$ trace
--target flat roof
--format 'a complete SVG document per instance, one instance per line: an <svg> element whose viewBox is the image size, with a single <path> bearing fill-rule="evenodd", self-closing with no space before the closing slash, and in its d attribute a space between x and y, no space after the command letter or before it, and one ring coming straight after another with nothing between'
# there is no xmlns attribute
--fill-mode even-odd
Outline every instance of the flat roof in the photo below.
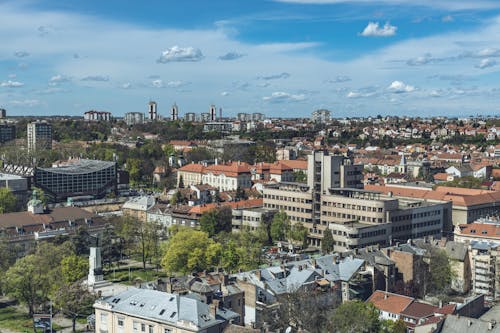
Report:
<svg viewBox="0 0 500 333"><path fill-rule="evenodd" d="M108 161L94 160L82 159L78 159L80 160L71 161L67 164L58 167L44 168L36 168L47 172L63 174L83 174L90 173L98 171L114 166L116 162Z"/></svg>
<svg viewBox="0 0 500 333"><path fill-rule="evenodd" d="M0 180L14 180L25 179L24 177L16 175L3 173L0 173Z"/></svg>

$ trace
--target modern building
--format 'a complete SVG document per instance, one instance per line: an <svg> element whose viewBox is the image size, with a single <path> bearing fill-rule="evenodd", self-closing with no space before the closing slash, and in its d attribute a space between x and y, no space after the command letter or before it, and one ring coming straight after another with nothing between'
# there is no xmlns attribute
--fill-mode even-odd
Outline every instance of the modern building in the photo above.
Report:
<svg viewBox="0 0 500 333"><path fill-rule="evenodd" d="M91 111L86 111L84 114L84 120L89 121L111 121L112 117L112 116L111 112L101 111L89 110Z"/></svg>
<svg viewBox="0 0 500 333"><path fill-rule="evenodd" d="M115 192L117 188L117 169L116 162L81 159L75 159L56 167L46 168L36 168L34 176L35 186L40 187L49 197L53 201L59 202L69 197L88 196L96 198L102 198L108 193Z"/></svg>
<svg viewBox="0 0 500 333"><path fill-rule="evenodd" d="M232 123L230 122L221 122L214 121L212 122L206 122L203 127L203 131L206 132L214 132L212 131L218 132L227 133L231 132L232 128Z"/></svg>
<svg viewBox="0 0 500 333"><path fill-rule="evenodd" d="M145 289L131 288L114 296L99 299L94 303L96 332L118 333L133 332L166 333L191 333L195 332L212 333L220 333L230 321L225 318L224 314L229 311L215 306L209 306L193 295L180 295Z"/></svg>
<svg viewBox="0 0 500 333"><path fill-rule="evenodd" d="M246 230L255 231L260 227L262 223L266 224L270 224L277 210L266 209L264 208L258 207L256 208L236 208L232 210L232 231L237 232L242 230Z"/></svg>
<svg viewBox="0 0 500 333"><path fill-rule="evenodd" d="M144 114L139 112L129 112L124 115L124 119L125 123L129 126L137 124L143 124L144 122Z"/></svg>
<svg viewBox="0 0 500 333"><path fill-rule="evenodd" d="M17 175L10 174L0 173L0 188L7 188L16 196L16 200L18 208L21 206L25 206L28 198L28 179Z"/></svg>
<svg viewBox="0 0 500 333"><path fill-rule="evenodd" d="M0 119L6 118L7 116L6 110L2 108L0 108Z"/></svg>
<svg viewBox="0 0 500 333"><path fill-rule="evenodd" d="M16 137L16 128L14 124L2 123L0 123L0 143L3 143L14 140Z"/></svg>
<svg viewBox="0 0 500 333"><path fill-rule="evenodd" d="M326 123L330 121L331 119L331 111L325 109L322 109L312 112L311 119L313 122L322 123Z"/></svg>
<svg viewBox="0 0 500 333"><path fill-rule="evenodd" d="M44 121L35 121L37 122L28 123L27 128L27 144L29 152L33 152L40 149L52 149L52 125Z"/></svg>
<svg viewBox="0 0 500 333"><path fill-rule="evenodd" d="M178 107L176 103L174 103L171 109L171 120L174 121L178 120L179 118L179 116Z"/></svg>
<svg viewBox="0 0 500 333"><path fill-rule="evenodd" d="M500 297L500 244L496 243L480 242L473 241L470 245L471 251L472 291L475 294L480 294L485 295L485 301L490 302L497 301Z"/></svg>
<svg viewBox="0 0 500 333"><path fill-rule="evenodd" d="M156 121L158 118L157 107L157 103L153 101L150 101L148 104L148 117L149 121Z"/></svg>

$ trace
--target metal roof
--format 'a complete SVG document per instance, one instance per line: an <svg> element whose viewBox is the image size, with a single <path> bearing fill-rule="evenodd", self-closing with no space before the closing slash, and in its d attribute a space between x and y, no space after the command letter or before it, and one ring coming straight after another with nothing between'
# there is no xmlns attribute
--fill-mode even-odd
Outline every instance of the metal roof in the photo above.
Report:
<svg viewBox="0 0 500 333"><path fill-rule="evenodd" d="M91 173L106 169L112 167L114 167L116 163L111 161L92 160L84 159L80 159L73 162L73 161L68 164L57 167L45 168L37 168L37 170L42 170L47 172L63 174L84 174Z"/></svg>

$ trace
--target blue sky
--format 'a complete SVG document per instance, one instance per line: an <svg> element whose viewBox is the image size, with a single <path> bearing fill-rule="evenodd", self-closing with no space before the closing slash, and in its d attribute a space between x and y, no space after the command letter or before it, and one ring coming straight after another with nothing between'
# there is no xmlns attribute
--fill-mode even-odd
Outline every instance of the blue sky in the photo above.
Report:
<svg viewBox="0 0 500 333"><path fill-rule="evenodd" d="M465 1L461 0L274 0L96 1L0 1L0 106L7 109L9 115L80 115L91 109L110 111L117 116L133 111L146 112L149 99L157 101L160 114L167 116L171 105L176 101L181 115L187 112L206 112L211 103L223 109L226 116L240 112L262 112L271 116L307 116L317 108L329 108L338 117L382 114L411 115L442 115L465 116L473 114L500 115L500 1L492 0Z"/></svg>

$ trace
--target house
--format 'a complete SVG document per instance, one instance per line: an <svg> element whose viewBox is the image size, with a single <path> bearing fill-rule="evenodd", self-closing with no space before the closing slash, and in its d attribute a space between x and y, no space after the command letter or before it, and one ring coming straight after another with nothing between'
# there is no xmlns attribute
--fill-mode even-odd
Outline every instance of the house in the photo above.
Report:
<svg viewBox="0 0 500 333"><path fill-rule="evenodd" d="M456 177L460 178L474 175L472 167L468 164L464 164L460 166L452 166L450 167L445 170L447 174L451 174L455 176Z"/></svg>
<svg viewBox="0 0 500 333"><path fill-rule="evenodd" d="M147 212L154 206L156 201L153 196L142 196L138 197L133 197L123 204L122 208L123 214L131 217L143 222L147 222Z"/></svg>
<svg viewBox="0 0 500 333"><path fill-rule="evenodd" d="M370 297L366 302L373 304L379 311L379 315L380 319L385 320L389 320L396 321L402 319L401 314L414 300L414 298L393 293L376 290Z"/></svg>
<svg viewBox="0 0 500 333"><path fill-rule="evenodd" d="M447 254L448 258L450 262L450 266L453 273L453 277L451 283L451 288L455 291L459 293L463 294L467 293L470 289L471 285L471 268L468 247L467 249L467 245L461 242L452 241L448 241L445 246L445 250Z"/></svg>

